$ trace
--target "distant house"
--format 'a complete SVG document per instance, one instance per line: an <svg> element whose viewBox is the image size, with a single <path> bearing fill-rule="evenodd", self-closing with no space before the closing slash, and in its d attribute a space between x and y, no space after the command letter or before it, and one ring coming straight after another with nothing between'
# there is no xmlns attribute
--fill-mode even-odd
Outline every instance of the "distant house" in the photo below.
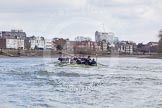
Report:
<svg viewBox="0 0 162 108"><path fill-rule="evenodd" d="M149 42L146 44L139 43L137 46L137 50L138 52L142 52L144 54L152 54L157 53L158 43L159 42Z"/></svg>
<svg viewBox="0 0 162 108"><path fill-rule="evenodd" d="M52 49L52 39L45 39L45 49Z"/></svg>
<svg viewBox="0 0 162 108"><path fill-rule="evenodd" d="M135 45L131 42L127 41L121 41L119 44L119 52L125 54L133 54L133 47L134 49L133 45Z"/></svg>
<svg viewBox="0 0 162 108"><path fill-rule="evenodd" d="M97 52L101 52L102 51L101 44L97 43L99 42L95 42L93 43L94 47L94 51Z"/></svg>
<svg viewBox="0 0 162 108"><path fill-rule="evenodd" d="M65 44L63 48L65 50L69 52L74 52L74 47L76 43L76 41L71 41L68 39L67 39Z"/></svg>
<svg viewBox="0 0 162 108"><path fill-rule="evenodd" d="M56 50L63 50L66 44L66 40L68 39L58 38L54 38L52 42L53 45L51 45L56 47ZM53 49L54 49L54 48L53 47Z"/></svg>
<svg viewBox="0 0 162 108"><path fill-rule="evenodd" d="M158 46L158 42L150 42L146 44L150 47L157 46Z"/></svg>
<svg viewBox="0 0 162 108"><path fill-rule="evenodd" d="M21 30L13 30L9 31L1 31L0 33L0 37L1 41L3 41L1 44L0 43L1 47L8 49L24 49L25 48L24 44L25 42L24 41L26 37L26 33Z"/></svg>
<svg viewBox="0 0 162 108"><path fill-rule="evenodd" d="M26 38L26 34L27 33L23 32L23 30L13 30L9 31L0 31L0 38L6 39L9 38L15 39L13 38L20 39L25 39Z"/></svg>
<svg viewBox="0 0 162 108"><path fill-rule="evenodd" d="M1 48L8 49L24 49L24 40L18 39L8 38L6 39L0 39L1 44L0 45Z"/></svg>
<svg viewBox="0 0 162 108"><path fill-rule="evenodd" d="M96 50L95 47L96 43L95 45L96 42L90 41L83 41L79 42L81 41L76 41L75 46L74 46L77 51L85 51L86 52L91 51L95 51Z"/></svg>
<svg viewBox="0 0 162 108"><path fill-rule="evenodd" d="M26 50L30 50L31 48L31 43L30 38L32 37L27 37L25 40L24 46Z"/></svg>
<svg viewBox="0 0 162 108"><path fill-rule="evenodd" d="M25 40L25 48L28 49L41 49L41 50L45 49L45 41L44 37L41 37L37 36L39 37L33 36L31 37L27 37Z"/></svg>
<svg viewBox="0 0 162 108"><path fill-rule="evenodd" d="M147 49L146 52L149 52L147 53L152 54L157 53L158 43L159 42L148 42L145 47Z"/></svg>
<svg viewBox="0 0 162 108"><path fill-rule="evenodd" d="M84 41L91 41L92 39L90 37L78 36L76 38L75 36L75 41L81 41L79 42Z"/></svg>
<svg viewBox="0 0 162 108"><path fill-rule="evenodd" d="M53 51L57 51L56 45L57 46L55 42L52 41L52 47Z"/></svg>
<svg viewBox="0 0 162 108"><path fill-rule="evenodd" d="M0 48L2 49L6 49L6 39L4 39L0 38Z"/></svg>
<svg viewBox="0 0 162 108"><path fill-rule="evenodd" d="M101 47L101 51L108 51L108 47L109 43L105 41L101 41L100 43L99 41L99 46L101 46L100 49Z"/></svg>

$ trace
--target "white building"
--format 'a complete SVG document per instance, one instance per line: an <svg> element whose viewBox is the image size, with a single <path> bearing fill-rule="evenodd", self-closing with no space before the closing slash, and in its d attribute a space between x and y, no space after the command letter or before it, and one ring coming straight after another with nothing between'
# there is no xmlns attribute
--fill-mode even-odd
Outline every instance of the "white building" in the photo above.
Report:
<svg viewBox="0 0 162 108"><path fill-rule="evenodd" d="M127 54L133 54L133 44L130 42L126 41L122 41L120 44L119 48L119 52Z"/></svg>
<svg viewBox="0 0 162 108"><path fill-rule="evenodd" d="M111 44L113 44L114 40L114 33L110 32L108 33L104 32L100 32L96 31L95 34L95 38L96 42L106 41L107 42Z"/></svg>
<svg viewBox="0 0 162 108"><path fill-rule="evenodd" d="M52 39L45 39L45 49L52 49Z"/></svg>
<svg viewBox="0 0 162 108"><path fill-rule="evenodd" d="M30 48L33 49L45 49L45 41L44 37L37 37L34 36L30 37Z"/></svg>
<svg viewBox="0 0 162 108"><path fill-rule="evenodd" d="M25 49L24 43L25 45L25 40L23 39L17 39L17 48L20 49Z"/></svg>
<svg viewBox="0 0 162 108"><path fill-rule="evenodd" d="M23 32L23 30L13 30L9 31L0 31L0 38L5 40L5 46L4 44L5 48L10 49L24 49L25 46L24 45L25 40L26 36L26 34L27 33Z"/></svg>
<svg viewBox="0 0 162 108"><path fill-rule="evenodd" d="M17 39L6 39L6 48L9 49L17 49L18 47Z"/></svg>
<svg viewBox="0 0 162 108"><path fill-rule="evenodd" d="M9 49L24 49L24 40L22 39L8 39L10 38L4 40L6 40L6 48Z"/></svg>

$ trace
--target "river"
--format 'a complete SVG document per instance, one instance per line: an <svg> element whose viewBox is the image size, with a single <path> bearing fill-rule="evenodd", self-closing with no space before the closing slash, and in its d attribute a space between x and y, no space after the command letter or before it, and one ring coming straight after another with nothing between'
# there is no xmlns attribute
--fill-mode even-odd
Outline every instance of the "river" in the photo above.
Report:
<svg viewBox="0 0 162 108"><path fill-rule="evenodd" d="M158 59L149 59L127 58L98 58L98 62L107 66L100 68L95 68L73 67L68 66L62 67L56 66L52 63L58 60L55 58L0 58L1 63L0 64L0 108L162 108L162 60Z"/></svg>

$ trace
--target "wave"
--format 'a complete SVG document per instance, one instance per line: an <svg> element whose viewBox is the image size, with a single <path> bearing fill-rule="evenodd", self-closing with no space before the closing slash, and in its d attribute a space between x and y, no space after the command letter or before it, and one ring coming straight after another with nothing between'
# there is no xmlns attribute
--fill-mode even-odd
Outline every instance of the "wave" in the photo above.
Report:
<svg viewBox="0 0 162 108"><path fill-rule="evenodd" d="M60 72L55 74L58 76L61 77L80 77L81 75L77 73L67 73L63 71Z"/></svg>

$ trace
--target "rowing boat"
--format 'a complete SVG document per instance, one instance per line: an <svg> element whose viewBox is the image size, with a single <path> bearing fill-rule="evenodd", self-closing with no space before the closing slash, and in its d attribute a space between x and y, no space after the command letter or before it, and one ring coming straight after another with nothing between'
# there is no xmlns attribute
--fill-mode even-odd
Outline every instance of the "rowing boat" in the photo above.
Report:
<svg viewBox="0 0 162 108"><path fill-rule="evenodd" d="M54 64L57 66L64 67L64 66L77 67L90 68L102 68L105 67L100 65L94 66L82 64L73 63L69 64L70 63L63 63L59 62Z"/></svg>

